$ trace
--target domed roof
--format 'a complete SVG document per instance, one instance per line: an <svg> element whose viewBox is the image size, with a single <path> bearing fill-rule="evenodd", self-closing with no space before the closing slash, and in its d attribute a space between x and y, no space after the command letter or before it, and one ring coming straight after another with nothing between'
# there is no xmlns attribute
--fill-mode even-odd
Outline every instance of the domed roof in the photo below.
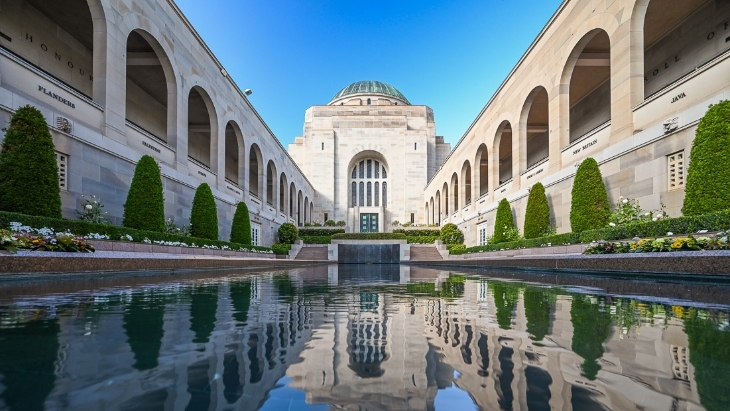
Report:
<svg viewBox="0 0 730 411"><path fill-rule="evenodd" d="M394 97L408 104L410 104L404 95L394 87L385 83L377 81L359 81L354 83L353 83L339 91L333 98L330 103L349 95L362 94L382 94Z"/></svg>

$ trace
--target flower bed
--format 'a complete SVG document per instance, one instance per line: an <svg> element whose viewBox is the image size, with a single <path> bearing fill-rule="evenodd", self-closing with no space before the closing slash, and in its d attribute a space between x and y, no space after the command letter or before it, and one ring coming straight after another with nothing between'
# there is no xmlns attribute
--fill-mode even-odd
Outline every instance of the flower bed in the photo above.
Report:
<svg viewBox="0 0 730 411"><path fill-rule="evenodd" d="M48 228L34 229L28 226L24 226L17 222L11 222L9 230L4 229L0 229L0 250L5 250L11 252L15 252L19 249L38 251L79 252L95 252L94 248L89 244L85 238L66 232L57 233L53 230Z"/></svg>
<svg viewBox="0 0 730 411"><path fill-rule="evenodd" d="M655 238L635 239L635 241L623 242L599 241L591 243L585 250L584 254L607 254L630 253L655 252L689 251L712 250L730 250L730 244L727 239L730 235L730 231L722 231L710 236L695 237L691 235L684 237L671 237Z"/></svg>

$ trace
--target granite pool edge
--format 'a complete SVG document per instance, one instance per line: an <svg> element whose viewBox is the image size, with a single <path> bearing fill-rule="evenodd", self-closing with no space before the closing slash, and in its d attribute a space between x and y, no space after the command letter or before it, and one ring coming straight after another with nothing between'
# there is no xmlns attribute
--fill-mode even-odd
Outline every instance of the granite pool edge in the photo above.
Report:
<svg viewBox="0 0 730 411"><path fill-rule="evenodd" d="M416 261L402 262L402 264L436 267L502 268L512 268L554 270L565 270L601 273L611 272L632 273L660 273L683 274L716 275L724 276L730 274L730 249L719 251L695 251L664 253L643 253L596 255L543 255L439 260L435 261Z"/></svg>

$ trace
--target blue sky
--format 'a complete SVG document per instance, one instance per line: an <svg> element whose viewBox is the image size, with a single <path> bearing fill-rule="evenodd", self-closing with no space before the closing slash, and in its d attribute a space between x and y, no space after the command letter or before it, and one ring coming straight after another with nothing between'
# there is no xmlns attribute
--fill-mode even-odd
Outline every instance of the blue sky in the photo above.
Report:
<svg viewBox="0 0 730 411"><path fill-rule="evenodd" d="M312 105L326 105L339 90L353 82L363 80L383 81L399 89L412 104L427 105L434 109L437 132L454 146L558 7L562 0L454 0L447 1L374 0L176 0L178 5L241 89L252 88L251 102L285 147L301 134L305 110Z"/></svg>

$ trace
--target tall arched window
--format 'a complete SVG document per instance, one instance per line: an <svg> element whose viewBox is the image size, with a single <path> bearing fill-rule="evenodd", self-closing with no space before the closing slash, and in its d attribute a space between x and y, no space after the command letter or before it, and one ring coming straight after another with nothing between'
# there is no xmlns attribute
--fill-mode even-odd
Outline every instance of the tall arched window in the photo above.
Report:
<svg viewBox="0 0 730 411"><path fill-rule="evenodd" d="M386 206L386 185L384 180L387 178L387 172L385 164L382 161L369 158L357 161L352 167L351 180L350 207L374 207Z"/></svg>

